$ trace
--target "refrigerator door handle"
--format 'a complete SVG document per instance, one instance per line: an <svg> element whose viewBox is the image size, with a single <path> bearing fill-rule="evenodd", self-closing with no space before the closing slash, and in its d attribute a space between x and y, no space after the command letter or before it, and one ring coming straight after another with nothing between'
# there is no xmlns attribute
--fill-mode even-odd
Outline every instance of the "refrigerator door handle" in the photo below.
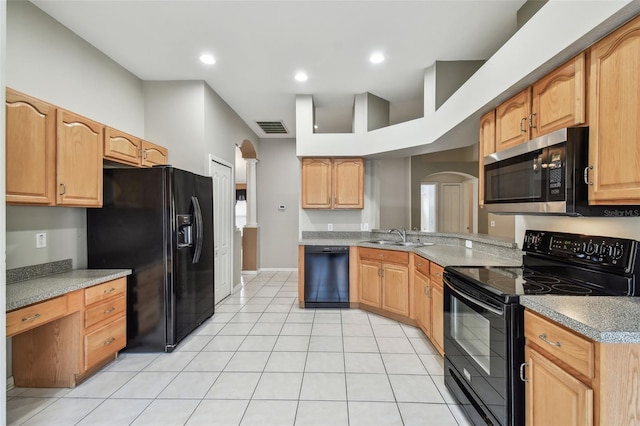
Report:
<svg viewBox="0 0 640 426"><path fill-rule="evenodd" d="M196 231L196 235L194 243L194 252L192 262L194 264L199 262L202 251L203 239L203 221L201 208L197 197L193 196L192 195L191 200L194 211L194 219Z"/></svg>

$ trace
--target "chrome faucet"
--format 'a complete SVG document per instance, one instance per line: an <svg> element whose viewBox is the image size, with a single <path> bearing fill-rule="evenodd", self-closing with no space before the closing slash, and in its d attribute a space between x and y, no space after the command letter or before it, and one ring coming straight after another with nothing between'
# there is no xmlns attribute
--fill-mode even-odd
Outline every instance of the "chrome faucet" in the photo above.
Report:
<svg viewBox="0 0 640 426"><path fill-rule="evenodd" d="M395 233L399 235L402 239L402 242L406 242L406 231L404 227L400 228L402 229L391 229L387 230L387 233Z"/></svg>

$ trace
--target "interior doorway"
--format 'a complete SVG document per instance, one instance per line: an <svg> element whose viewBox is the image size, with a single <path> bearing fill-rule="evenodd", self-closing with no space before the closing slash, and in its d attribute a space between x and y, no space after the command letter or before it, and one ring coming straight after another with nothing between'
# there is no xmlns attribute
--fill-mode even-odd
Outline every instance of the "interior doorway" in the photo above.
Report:
<svg viewBox="0 0 640 426"><path fill-rule="evenodd" d="M458 172L441 172L424 177L421 183L421 220L420 229L424 232L477 233L477 188L478 182L476 177Z"/></svg>

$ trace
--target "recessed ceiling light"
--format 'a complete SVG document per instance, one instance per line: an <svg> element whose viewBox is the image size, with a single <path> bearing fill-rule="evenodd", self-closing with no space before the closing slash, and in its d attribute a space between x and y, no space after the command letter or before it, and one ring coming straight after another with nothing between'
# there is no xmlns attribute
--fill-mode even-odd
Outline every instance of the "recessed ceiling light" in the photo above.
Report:
<svg viewBox="0 0 640 426"><path fill-rule="evenodd" d="M378 52L374 53L370 56L369 61L374 64L378 64L383 62L385 59L384 55L381 53Z"/></svg>
<svg viewBox="0 0 640 426"><path fill-rule="evenodd" d="M297 73L296 74L294 78L296 80L300 82L303 82L308 80L308 77L306 73L301 71Z"/></svg>
<svg viewBox="0 0 640 426"><path fill-rule="evenodd" d="M210 54L202 54L199 59L203 63L209 65L215 64L216 61L214 57Z"/></svg>

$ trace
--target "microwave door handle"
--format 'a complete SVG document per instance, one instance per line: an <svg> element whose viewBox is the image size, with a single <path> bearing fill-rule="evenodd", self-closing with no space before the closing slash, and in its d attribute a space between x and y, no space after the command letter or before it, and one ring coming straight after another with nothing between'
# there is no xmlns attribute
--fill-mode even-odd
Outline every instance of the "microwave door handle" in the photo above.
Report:
<svg viewBox="0 0 640 426"><path fill-rule="evenodd" d="M481 301L475 299L459 291L453 287L449 283L445 281L445 282L449 288L455 295L460 297L491 312L497 315L502 316L504 312Z"/></svg>
<svg viewBox="0 0 640 426"><path fill-rule="evenodd" d="M196 231L196 235L194 243L195 248L192 261L195 264L199 262L202 251L203 239L203 221L202 214L199 202L197 197L193 196L192 195L191 200L194 211L194 219Z"/></svg>

